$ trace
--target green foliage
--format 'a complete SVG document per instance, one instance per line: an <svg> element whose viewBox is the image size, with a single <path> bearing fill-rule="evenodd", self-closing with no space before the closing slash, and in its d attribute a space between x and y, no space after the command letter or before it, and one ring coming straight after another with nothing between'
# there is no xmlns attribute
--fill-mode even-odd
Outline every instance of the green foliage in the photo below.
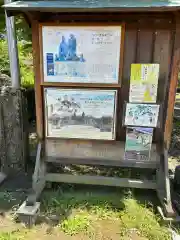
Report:
<svg viewBox="0 0 180 240"><path fill-rule="evenodd" d="M22 16L17 16L15 19L18 44L20 69L21 78L21 82L23 87L32 87L34 83L34 79L32 66L31 61L32 63L32 53L31 34L31 30L25 20ZM8 53L8 48L6 40L2 39L0 41L0 73L6 74L10 76L10 67ZM1 6L4 4L4 0L0 0L0 30L0 34L5 34L5 29L6 31L5 24L5 17L4 10Z"/></svg>
<svg viewBox="0 0 180 240"><path fill-rule="evenodd" d="M64 220L60 225L61 230L63 230L66 234L70 235L74 235L79 233L82 232L87 231L90 225L90 220L88 219L88 215L83 214L79 214L71 218Z"/></svg>
<svg viewBox="0 0 180 240"><path fill-rule="evenodd" d="M10 75L9 59L8 53L8 49L7 42L3 40L0 40L0 73L4 73L5 74Z"/></svg>
<svg viewBox="0 0 180 240"><path fill-rule="evenodd" d="M22 86L27 88L28 87L33 87L34 83L34 78L32 62L32 52L31 43L23 44L19 43L18 46L19 58L20 68L21 80Z"/></svg>
<svg viewBox="0 0 180 240"><path fill-rule="evenodd" d="M33 69L32 66L32 52L31 43L23 44L20 42L18 43L19 61L20 67L21 83L23 87L32 87L34 83ZM3 40L0 40L0 72L6 74L10 76L10 70L9 63L8 50L7 41Z"/></svg>
<svg viewBox="0 0 180 240"><path fill-rule="evenodd" d="M15 18L16 28L16 32L18 41L24 40L22 41L30 42L32 38L32 34L31 30L28 25L24 18L22 16L18 16Z"/></svg>

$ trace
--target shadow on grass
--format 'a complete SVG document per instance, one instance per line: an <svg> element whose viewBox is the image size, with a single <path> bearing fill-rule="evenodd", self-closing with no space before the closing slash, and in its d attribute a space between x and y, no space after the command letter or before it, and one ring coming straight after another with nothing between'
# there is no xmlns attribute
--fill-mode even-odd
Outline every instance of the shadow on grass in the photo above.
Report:
<svg viewBox="0 0 180 240"><path fill-rule="evenodd" d="M125 208L124 199L135 198L139 204L141 204L151 208L154 211L153 207L159 203L159 202L156 196L156 192L147 190L137 190L117 188L113 187L95 186L88 186L88 188L83 185L76 185L62 184L60 188L58 183L53 185L54 190L48 190L44 191L41 197L41 212L43 217L41 218L39 223L42 223L43 219L48 216L53 218L57 224L63 221L67 218L72 214L74 210L78 209L79 211L84 210L93 213L97 213L101 215L101 217L106 217L107 211L109 215L109 213L123 211Z"/></svg>
<svg viewBox="0 0 180 240"><path fill-rule="evenodd" d="M170 239L166 228L161 226L160 220L156 214L154 208L158 203L155 191L143 190L135 190L110 187L77 185L61 184L53 184L53 188L50 190L45 189L41 196L41 212L37 222L37 227L42 224L47 226L46 234L54 234L55 229L60 232L63 232L69 236L76 235L81 233L89 236L93 234L97 231L99 231L99 226L101 226L100 230L103 235L110 225L110 234L113 234L113 230L120 238L118 239L123 239L122 236L127 235L134 229L139 235L147 237L147 239L154 239L163 240ZM0 205L4 212L5 211L20 204L24 200L25 196L22 192L11 193L5 192L0 194ZM97 239L92 237L87 239ZM158 235L158 239L154 237Z"/></svg>

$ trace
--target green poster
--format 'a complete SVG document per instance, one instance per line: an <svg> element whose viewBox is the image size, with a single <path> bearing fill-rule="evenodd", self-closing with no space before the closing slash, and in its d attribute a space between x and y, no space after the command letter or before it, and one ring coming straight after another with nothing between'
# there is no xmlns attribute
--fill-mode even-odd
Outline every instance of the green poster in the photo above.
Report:
<svg viewBox="0 0 180 240"><path fill-rule="evenodd" d="M125 153L125 160L147 161L150 157L150 153L151 149L153 132L153 128L143 128L138 127L134 128L127 128L126 138Z"/></svg>

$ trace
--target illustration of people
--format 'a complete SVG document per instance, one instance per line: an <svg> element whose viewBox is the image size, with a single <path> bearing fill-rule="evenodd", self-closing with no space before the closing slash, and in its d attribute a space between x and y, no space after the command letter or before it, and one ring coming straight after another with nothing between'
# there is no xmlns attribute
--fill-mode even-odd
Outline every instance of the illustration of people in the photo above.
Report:
<svg viewBox="0 0 180 240"><path fill-rule="evenodd" d="M82 53L81 54L77 54L77 41L75 36L73 35L75 34L70 34L68 40L66 40L65 36L62 36L61 43L60 41L58 52L59 53L55 54L55 61L74 61L85 62L85 59ZM75 71L73 75L77 75L77 73Z"/></svg>
<svg viewBox="0 0 180 240"><path fill-rule="evenodd" d="M85 62L85 58L84 60L83 54L80 54L80 62Z"/></svg>
<svg viewBox="0 0 180 240"><path fill-rule="evenodd" d="M59 60L58 59L58 54L55 54L55 61Z"/></svg>
<svg viewBox="0 0 180 240"><path fill-rule="evenodd" d="M70 36L68 40L68 53L67 60L72 60L70 61L77 60L76 51L76 49L77 45L75 36L72 34L70 34Z"/></svg>
<svg viewBox="0 0 180 240"><path fill-rule="evenodd" d="M68 52L68 46L66 42L66 40L64 36L62 36L62 38L59 48L59 60L61 61L66 60L66 59Z"/></svg>

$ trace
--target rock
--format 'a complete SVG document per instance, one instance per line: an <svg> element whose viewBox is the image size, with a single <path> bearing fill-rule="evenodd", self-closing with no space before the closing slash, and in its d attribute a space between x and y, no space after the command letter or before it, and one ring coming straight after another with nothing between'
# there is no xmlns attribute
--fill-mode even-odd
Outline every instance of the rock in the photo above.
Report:
<svg viewBox="0 0 180 240"><path fill-rule="evenodd" d="M177 165L175 169L174 182L174 191L175 189L178 193L179 192L180 186L180 164L178 167Z"/></svg>
<svg viewBox="0 0 180 240"><path fill-rule="evenodd" d="M0 87L5 86L10 86L11 84L11 79L8 75L0 73Z"/></svg>

